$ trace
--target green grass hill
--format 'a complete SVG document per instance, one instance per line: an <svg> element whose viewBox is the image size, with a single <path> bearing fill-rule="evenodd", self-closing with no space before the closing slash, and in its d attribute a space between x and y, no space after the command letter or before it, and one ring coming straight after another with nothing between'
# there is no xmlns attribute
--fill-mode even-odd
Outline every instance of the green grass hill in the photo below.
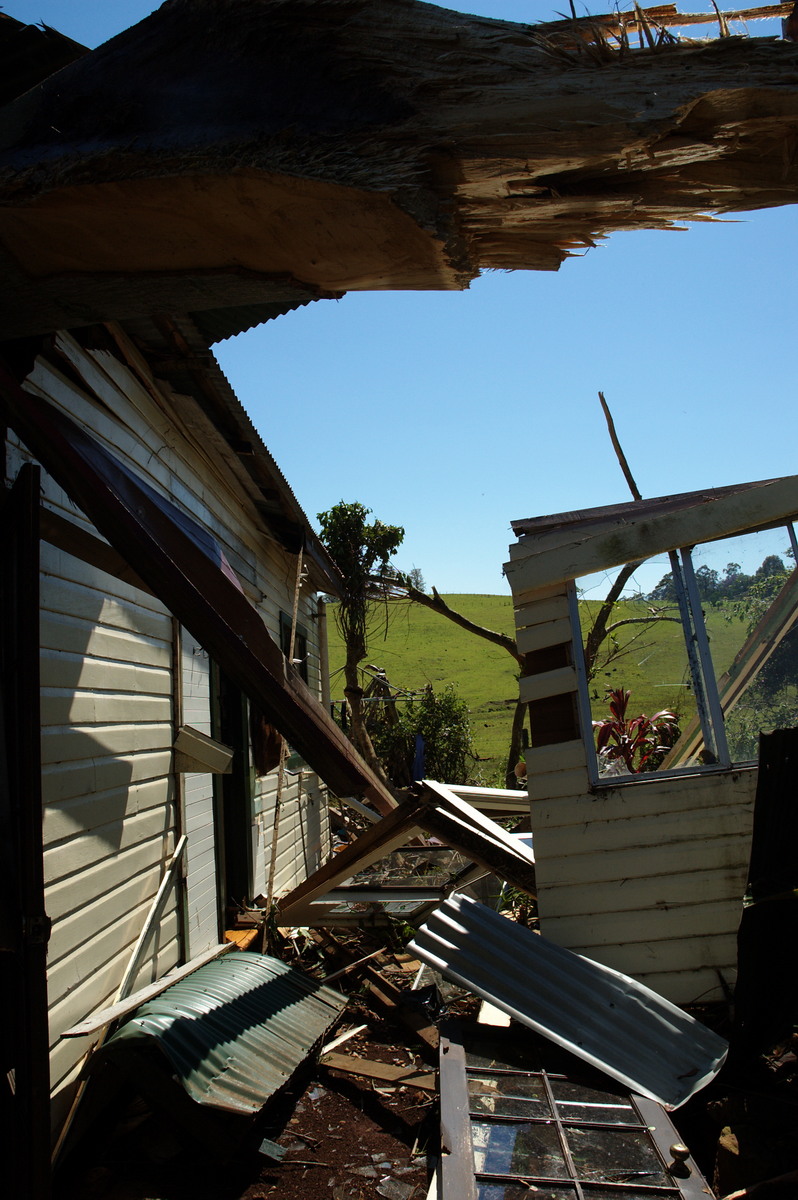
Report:
<svg viewBox="0 0 798 1200"><path fill-rule="evenodd" d="M413 691L429 683L438 690L451 682L470 709L479 773L486 785L502 784L512 713L518 691L516 664L509 654L457 626L443 616L408 601L392 601L374 608L370 628L368 663L383 669L392 685ZM626 651L593 679L590 686L594 718L607 712L602 700L607 687L626 687L632 692L629 713L652 713L668 708L676 711L684 725L695 709L687 668L683 636L678 623L662 622L652 627L627 626L617 631L622 642L641 629ZM478 624L514 636L512 597L496 595L445 595L446 603ZM744 639L744 625L739 619L727 620L722 608L706 607L706 619L716 672L725 671ZM339 701L343 696L343 649L335 621L335 606L330 604L328 621L332 698ZM650 606L643 600L629 600L616 604L612 621L645 616ZM597 606L595 602L581 601L583 628Z"/></svg>

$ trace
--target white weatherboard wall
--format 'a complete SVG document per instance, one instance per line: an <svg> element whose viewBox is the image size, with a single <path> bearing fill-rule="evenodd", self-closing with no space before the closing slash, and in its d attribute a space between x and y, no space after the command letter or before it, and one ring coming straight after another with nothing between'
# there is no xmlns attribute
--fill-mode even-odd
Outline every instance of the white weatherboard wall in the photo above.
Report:
<svg viewBox="0 0 798 1200"><path fill-rule="evenodd" d="M213 775L209 773L191 772L182 775L183 801L183 829L187 837L184 868L186 895L186 958L191 959L219 942L219 903L214 811ZM185 629L181 630L182 722L211 737L210 684L210 661L207 653Z"/></svg>
<svg viewBox="0 0 798 1200"><path fill-rule="evenodd" d="M172 749L175 735L174 620L158 599L43 543L41 641L46 908L53 921L48 974L54 1126L58 1127L71 1099L79 1065L91 1039L60 1039L61 1031L106 1005L115 995L178 835L180 818ZM292 611L296 559L267 537L256 508L235 473L217 451L218 437L197 409L190 427L182 421L188 401L175 402L108 351L86 350L68 335L59 335L57 347L71 364L66 373L40 358L26 384L80 423L144 481L185 509L218 540L251 601L259 607L273 636L279 636L279 610ZM327 820L316 777L307 772L300 789L294 779L287 790L278 851L278 885L285 891L318 865L329 844ZM189 948L211 939L212 926L211 877L207 838L208 790L205 782L188 794L190 896L197 916ZM182 934L181 889L175 887L132 987L139 987L189 956ZM256 892L266 887L275 773L258 783L251 819L256 852ZM96 531L52 479L43 472L43 503L96 537ZM315 596L307 586L299 608L311 645L311 682L318 685L318 644L314 622ZM6 455L8 478L13 479L28 452L11 437ZM205 712L204 679L193 679L198 707Z"/></svg>
<svg viewBox="0 0 798 1200"><path fill-rule="evenodd" d="M315 774L308 769L298 774L285 773L281 798L274 885L274 895L279 896L293 889L324 860L329 850L329 826L327 814L326 791ZM279 772L275 770L255 780L255 816L253 828L253 856L256 893L266 894L271 854ZM308 651L308 684L315 696L321 694L319 629L315 593L302 590L298 607L297 623L307 633ZM260 605L261 615L275 638L279 638L280 611L290 616L293 610L296 562L291 560L289 576L282 565L283 592L273 586Z"/></svg>
<svg viewBox="0 0 798 1200"><path fill-rule="evenodd" d="M541 930L552 941L632 976L678 1004L723 997L718 972L730 986L736 973L736 940L748 870L757 769L753 768L679 776L651 775L613 786L590 785L585 742L581 738L536 747L526 752ZM569 585L561 584L516 596L516 623L519 649L527 653L563 643L581 635L567 620ZM570 692L578 705L576 669L566 667L521 678L521 699L541 701ZM588 716L580 718L591 737Z"/></svg>
<svg viewBox="0 0 798 1200"><path fill-rule="evenodd" d="M113 999L175 840L174 786L171 774L172 734L171 619L157 600L91 568L68 555L42 545L41 684L46 909L53 922L48 957L52 1085L56 1098L54 1117L67 1102L58 1093L89 1044L83 1039L60 1040L61 1031ZM171 900L135 986L156 977L179 960L177 905Z"/></svg>

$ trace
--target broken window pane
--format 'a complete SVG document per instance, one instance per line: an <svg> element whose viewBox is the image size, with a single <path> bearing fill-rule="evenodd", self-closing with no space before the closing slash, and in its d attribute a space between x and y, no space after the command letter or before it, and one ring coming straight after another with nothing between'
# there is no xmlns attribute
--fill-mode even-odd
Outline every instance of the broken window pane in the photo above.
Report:
<svg viewBox="0 0 798 1200"><path fill-rule="evenodd" d="M530 1075L501 1075L493 1076L470 1074L468 1078L469 1104L472 1113L499 1116L543 1117L552 1115L542 1077Z"/></svg>
<svg viewBox="0 0 798 1200"><path fill-rule="evenodd" d="M575 1083L569 1080L550 1078L551 1089L557 1103L558 1112L563 1120L574 1121L599 1122L613 1124L639 1124L639 1120L631 1103L620 1095L613 1097L607 1090L599 1090Z"/></svg>
<svg viewBox="0 0 798 1200"><path fill-rule="evenodd" d="M689 659L675 594L649 595L646 590L668 561L653 567L645 562L629 577L620 599L607 612L603 605L616 573L577 581L579 593L579 609L589 707L597 738L599 779L621 777L658 770L667 752L696 711ZM638 721L644 715L647 725Z"/></svg>
<svg viewBox="0 0 798 1200"><path fill-rule="evenodd" d="M668 1177L646 1131L575 1128L568 1128L567 1139L579 1179L607 1182L662 1184L668 1182Z"/></svg>
<svg viewBox="0 0 798 1200"><path fill-rule="evenodd" d="M478 1181L477 1188L477 1200L574 1200L576 1194L575 1189L567 1186L563 1187L548 1187L544 1185L536 1185L533 1189L529 1186L512 1183L487 1183ZM620 1196L620 1200L624 1200L623 1194L613 1192L612 1194Z"/></svg>
<svg viewBox="0 0 798 1200"><path fill-rule="evenodd" d="M476 1121L472 1123L472 1138L475 1172L483 1174L503 1174L533 1176L541 1176L545 1178L570 1178L561 1149L556 1127L544 1124L525 1124L513 1122L491 1123Z"/></svg>
<svg viewBox="0 0 798 1200"><path fill-rule="evenodd" d="M793 532L787 527L723 539L639 564L609 614L601 609L613 577L603 576L581 581L579 612L585 655L586 683L598 754L599 778L609 778L657 770L756 761L759 733L798 723L798 576L794 577Z"/></svg>

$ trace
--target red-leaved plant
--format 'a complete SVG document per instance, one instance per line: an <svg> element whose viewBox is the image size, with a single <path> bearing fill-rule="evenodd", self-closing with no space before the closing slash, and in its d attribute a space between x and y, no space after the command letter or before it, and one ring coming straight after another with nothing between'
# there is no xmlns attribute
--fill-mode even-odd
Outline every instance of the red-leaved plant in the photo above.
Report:
<svg viewBox="0 0 798 1200"><path fill-rule="evenodd" d="M650 718L644 714L630 718L626 715L631 692L622 688L608 689L606 697L609 703L610 716L602 720L593 722L599 759L602 764L617 763L633 774L656 769L665 754L674 744L680 733L677 716L669 710L661 710Z"/></svg>

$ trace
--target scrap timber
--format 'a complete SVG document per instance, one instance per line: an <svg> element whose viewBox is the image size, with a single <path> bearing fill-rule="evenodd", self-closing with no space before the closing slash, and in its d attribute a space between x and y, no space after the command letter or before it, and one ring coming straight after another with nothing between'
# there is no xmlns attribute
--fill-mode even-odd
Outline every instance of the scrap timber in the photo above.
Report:
<svg viewBox="0 0 798 1200"><path fill-rule="evenodd" d="M637 23L604 16L537 26L465 15L411 0L170 0L144 21L72 63L7 106L0 124L0 258L8 281L1 317L10 336L161 311L192 312L232 331L265 320L263 305L289 307L352 290L463 288L484 268L552 269L614 229L672 228L675 222L788 203L798 196L798 46L782 39L726 36L704 42L678 40L673 5L652 10Z"/></svg>

